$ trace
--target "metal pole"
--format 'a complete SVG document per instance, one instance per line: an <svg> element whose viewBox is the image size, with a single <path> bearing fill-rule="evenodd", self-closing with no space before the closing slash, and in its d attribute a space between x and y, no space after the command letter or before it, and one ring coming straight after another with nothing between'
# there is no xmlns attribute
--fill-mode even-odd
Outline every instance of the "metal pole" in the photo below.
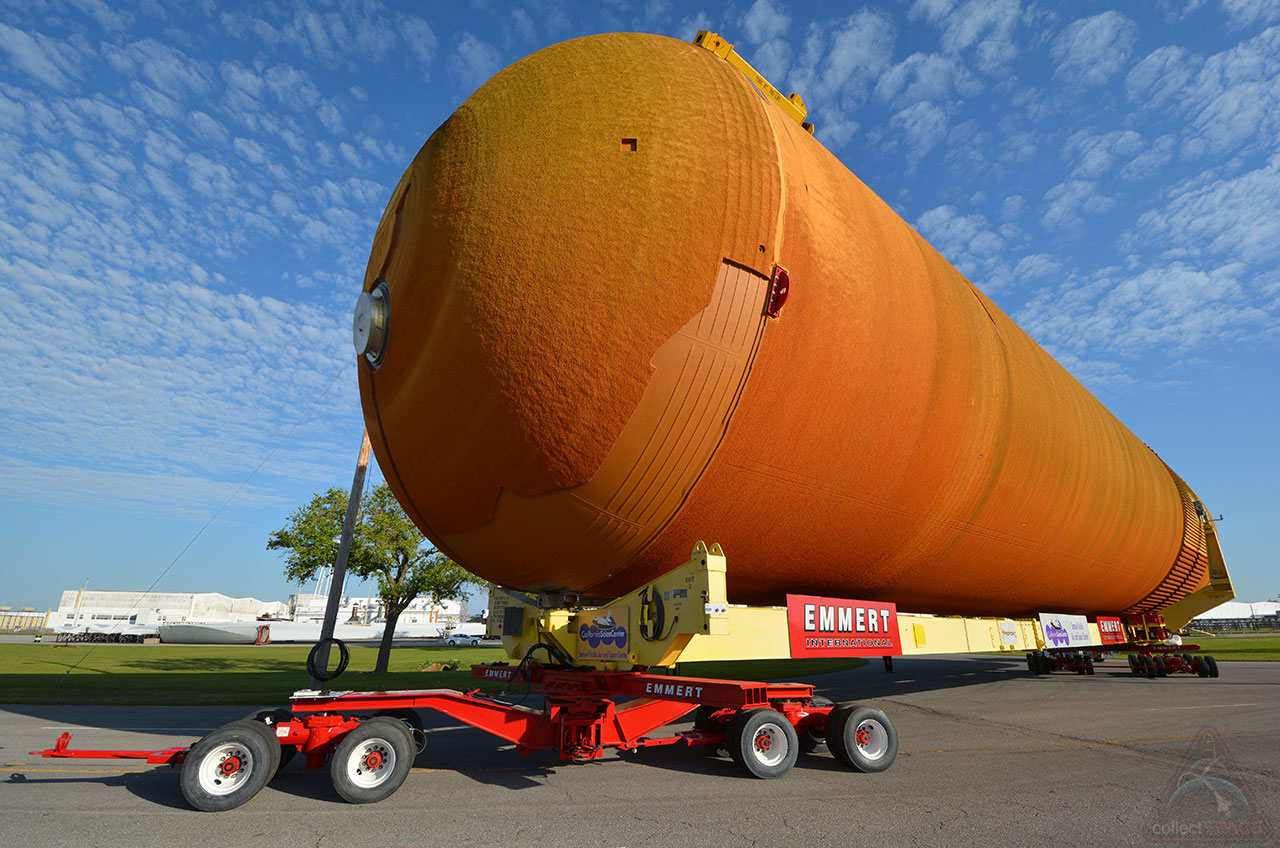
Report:
<svg viewBox="0 0 1280 848"><path fill-rule="evenodd" d="M345 581L346 569L371 449L370 439L366 428L363 435L338 551L329 588L329 594L320 637L320 647L317 657L316 667L327 671L330 651L330 640L333 636ZM312 688L319 689L323 687L324 681L312 677Z"/></svg>

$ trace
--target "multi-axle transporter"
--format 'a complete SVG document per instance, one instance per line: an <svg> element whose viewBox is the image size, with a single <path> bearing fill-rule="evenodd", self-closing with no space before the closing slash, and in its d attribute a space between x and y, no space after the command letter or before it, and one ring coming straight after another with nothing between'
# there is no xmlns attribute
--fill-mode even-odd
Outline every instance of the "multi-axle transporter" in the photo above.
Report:
<svg viewBox="0 0 1280 848"><path fill-rule="evenodd" d="M892 766L898 750L898 734L888 715L872 706L826 701L809 684L703 679L668 673L677 661L828 656L883 656L887 669L899 655L979 651L1027 654L1029 668L1037 674L1066 669L1091 674L1108 653L1131 652L1130 665L1152 676L1196 667L1201 676L1217 675L1213 658L1189 658L1194 646L1176 646L1156 617L1086 619L1047 612L1036 619L938 617L900 614L892 603L790 595L786 608L728 605L725 590L726 561L720 547L698 544L688 562L635 592L595 606L576 598L516 596L503 612L503 646L516 664L488 663L471 668L472 678L530 688L544 694L541 708L505 702L479 692L438 689L363 692L303 690L294 694L287 709L269 711L220 727L191 745L155 751L74 750L66 732L52 749L32 753L47 757L140 758L150 763L181 765L181 791L194 808L209 811L230 809L248 801L298 754L310 769L327 768L337 793L352 803L382 800L400 788L425 741L418 710L434 710L513 744L522 754L550 748L564 760L594 760L607 751L671 745L723 748L748 774L765 779L787 775L801 753L825 750L851 769L876 773ZM656 734L693 713L692 729Z"/></svg>

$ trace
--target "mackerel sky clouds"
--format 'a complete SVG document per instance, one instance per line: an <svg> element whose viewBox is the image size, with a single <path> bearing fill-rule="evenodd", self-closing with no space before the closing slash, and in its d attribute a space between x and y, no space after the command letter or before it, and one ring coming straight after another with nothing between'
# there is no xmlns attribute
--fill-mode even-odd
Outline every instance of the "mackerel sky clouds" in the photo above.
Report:
<svg viewBox="0 0 1280 848"><path fill-rule="evenodd" d="M0 471L7 482L0 503L0 605L50 607L66 587L144 589L260 463L264 464L158 587L282 599L290 590L265 539L314 490L348 484L361 429L349 326L373 231L392 188L420 145L469 93L506 64L557 41L597 32L638 29L690 40L699 28L717 30L783 90L804 96L821 141L1042 344L1197 490L1216 515L1239 595L1253 601L1279 594L1280 354L1280 0L1154 0L1142 3L919 0L878 4L758 3L202 3L0 0Z"/></svg>

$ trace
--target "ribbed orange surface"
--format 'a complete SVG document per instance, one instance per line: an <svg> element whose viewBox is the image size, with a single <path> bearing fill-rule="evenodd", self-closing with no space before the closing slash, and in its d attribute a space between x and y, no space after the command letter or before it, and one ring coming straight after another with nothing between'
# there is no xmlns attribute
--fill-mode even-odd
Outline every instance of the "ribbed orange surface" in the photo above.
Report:
<svg viewBox="0 0 1280 848"><path fill-rule="evenodd" d="M760 97L741 75L706 50L652 35L606 35L556 45L514 64L482 87L427 141L397 190L375 238L365 289L385 275L390 289L389 346L380 370L361 365L362 401L379 461L401 501L427 535L482 577L513 587L621 594L685 560L696 539L722 543L728 557L731 601L770 604L790 592L887 599L917 611L1011 614L1040 610L1108 612L1162 605L1204 583L1203 538L1185 486L1108 411L815 140ZM762 295L775 262L791 272L792 294L779 320L764 319Z"/></svg>

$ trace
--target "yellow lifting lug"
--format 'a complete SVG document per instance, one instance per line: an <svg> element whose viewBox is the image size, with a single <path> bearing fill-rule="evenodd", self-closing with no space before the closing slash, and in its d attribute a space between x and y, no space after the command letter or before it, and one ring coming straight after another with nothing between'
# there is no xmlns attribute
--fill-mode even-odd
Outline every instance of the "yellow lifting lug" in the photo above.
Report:
<svg viewBox="0 0 1280 848"><path fill-rule="evenodd" d="M814 133L814 124L806 121L807 111L802 98L797 94L793 93L786 97L735 51L734 46L723 39L719 34L708 31L698 31L693 43L722 58L745 75L748 79L761 93L774 102L789 116L802 126L810 135Z"/></svg>

